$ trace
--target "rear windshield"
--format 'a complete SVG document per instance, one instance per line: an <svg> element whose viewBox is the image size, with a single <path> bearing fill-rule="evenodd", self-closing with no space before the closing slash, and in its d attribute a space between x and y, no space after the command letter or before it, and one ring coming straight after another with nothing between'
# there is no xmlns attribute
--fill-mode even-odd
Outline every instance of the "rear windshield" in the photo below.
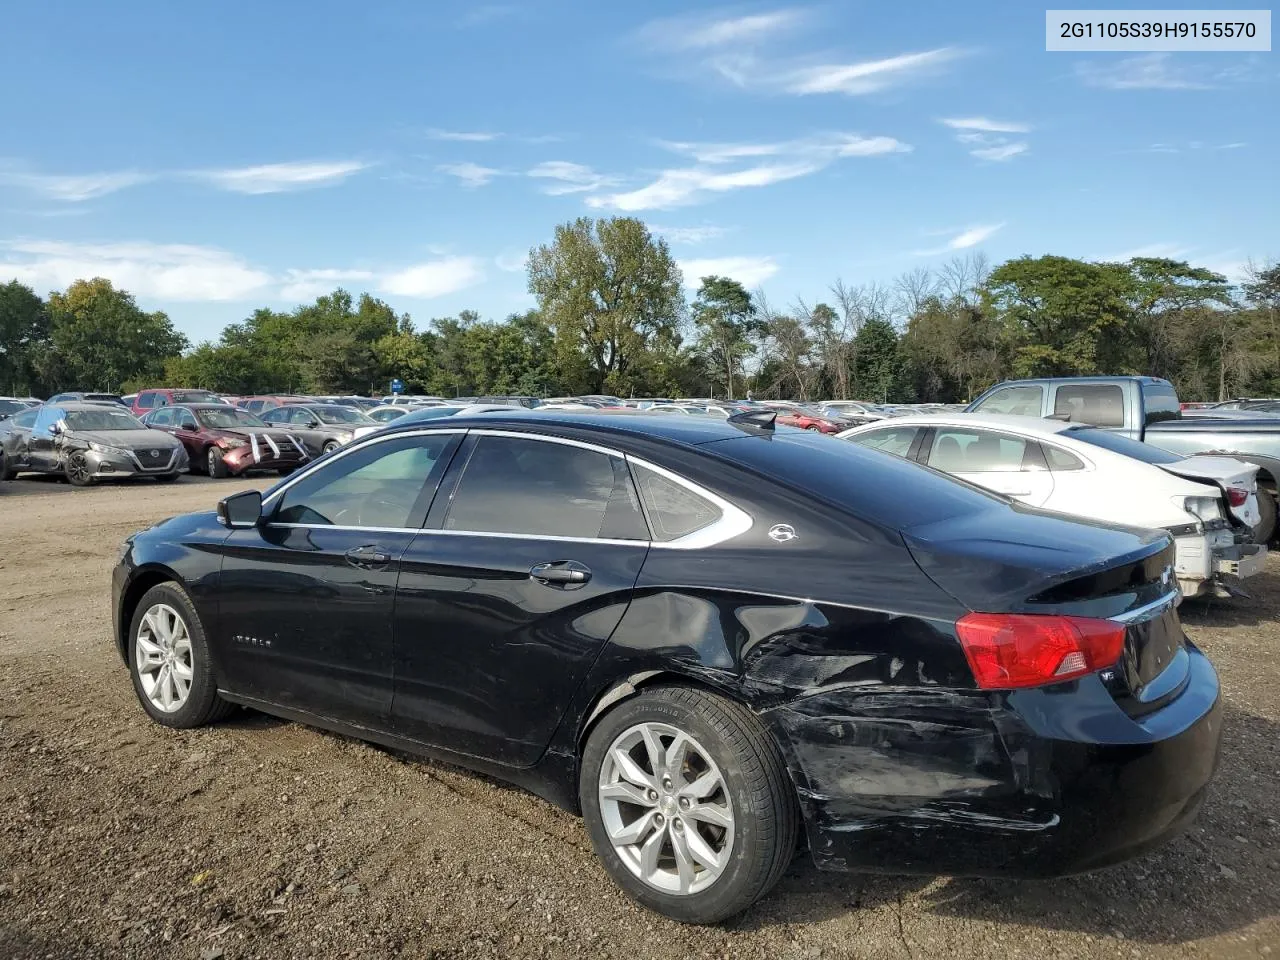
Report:
<svg viewBox="0 0 1280 960"><path fill-rule="evenodd" d="M1172 385L1165 383L1144 383L1142 387L1142 393L1145 412L1145 423L1149 424L1170 419L1177 419L1180 415L1181 408L1179 400Z"/></svg>
<svg viewBox="0 0 1280 960"><path fill-rule="evenodd" d="M815 433L781 430L772 438L746 436L705 443L701 448L783 480L786 484L848 508L854 514L897 530L940 521L957 515L989 510L1005 501L995 495L967 483L915 463L852 443L843 443Z"/></svg>
<svg viewBox="0 0 1280 960"><path fill-rule="evenodd" d="M1064 430L1062 435L1150 464L1158 464L1175 462L1184 458L1153 446L1136 441L1111 431L1089 427L1083 427Z"/></svg>

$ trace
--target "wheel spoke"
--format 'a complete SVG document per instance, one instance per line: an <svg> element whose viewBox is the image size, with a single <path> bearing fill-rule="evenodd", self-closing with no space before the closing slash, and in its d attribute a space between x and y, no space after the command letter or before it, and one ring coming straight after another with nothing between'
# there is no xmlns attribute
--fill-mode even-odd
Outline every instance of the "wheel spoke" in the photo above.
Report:
<svg viewBox="0 0 1280 960"><path fill-rule="evenodd" d="M160 669L156 682L156 686L160 699L161 705L166 709L171 706L171 697L169 685L169 668L167 664Z"/></svg>
<svg viewBox="0 0 1280 960"><path fill-rule="evenodd" d="M695 878L694 858L689 845L691 839L690 835L692 831L672 829L670 833L679 884L679 892L685 894L689 892Z"/></svg>
<svg viewBox="0 0 1280 960"><path fill-rule="evenodd" d="M665 770L664 751L657 734L646 724L641 731L650 765L655 780L660 779Z"/></svg>
<svg viewBox="0 0 1280 960"><path fill-rule="evenodd" d="M600 788L599 795L602 799L608 799L620 801L646 807L654 807L657 803L657 799L651 800L647 789L625 781L620 781Z"/></svg>
<svg viewBox="0 0 1280 960"><path fill-rule="evenodd" d="M660 854L668 834L666 828L655 831L651 837L646 841L641 849L641 873L644 878L651 878L657 873Z"/></svg>
<svg viewBox="0 0 1280 960"><path fill-rule="evenodd" d="M615 747L612 753L613 760L618 771L625 779L639 786L649 788L656 787L656 780L642 769L623 748Z"/></svg>
<svg viewBox="0 0 1280 960"><path fill-rule="evenodd" d="M160 622L161 618L156 608L147 612L144 618L144 623L148 628L152 636L158 640L163 640L165 635Z"/></svg>
<svg viewBox="0 0 1280 960"><path fill-rule="evenodd" d="M726 829L732 828L733 822L732 817L727 807L714 804L706 804L693 806L685 815L686 819L692 819Z"/></svg>
<svg viewBox="0 0 1280 960"><path fill-rule="evenodd" d="M177 677L189 684L193 678L193 671L191 666L185 661L181 659L176 659L171 666L172 673Z"/></svg>
<svg viewBox="0 0 1280 960"><path fill-rule="evenodd" d="M655 829L655 820L657 813L651 809L631 823L623 826L610 834L611 838L615 845L622 846L629 846L640 843ZM657 832L661 835L661 829Z"/></svg>
<svg viewBox="0 0 1280 960"><path fill-rule="evenodd" d="M682 733L677 733L665 752L664 763L666 773L676 785L683 783L683 769L688 748L690 743L689 738Z"/></svg>
<svg viewBox="0 0 1280 960"><path fill-rule="evenodd" d="M721 871L722 867L720 858L699 833L693 827L688 827L681 833L687 844L688 852L696 861L713 874L717 874Z"/></svg>
<svg viewBox="0 0 1280 960"><path fill-rule="evenodd" d="M171 678L174 688L174 701L180 703L185 700L190 688L191 680L183 676L174 669L171 673Z"/></svg>
<svg viewBox="0 0 1280 960"><path fill-rule="evenodd" d="M714 770L708 770L694 781L683 788L680 792L699 800L704 799L712 794L720 784L720 777L718 772Z"/></svg>

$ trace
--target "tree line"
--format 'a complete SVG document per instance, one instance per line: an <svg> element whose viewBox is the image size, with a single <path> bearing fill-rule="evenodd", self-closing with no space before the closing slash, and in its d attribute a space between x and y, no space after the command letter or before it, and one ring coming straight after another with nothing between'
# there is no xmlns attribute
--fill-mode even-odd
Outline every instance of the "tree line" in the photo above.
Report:
<svg viewBox="0 0 1280 960"><path fill-rule="evenodd" d="M1144 373L1171 379L1185 399L1280 395L1280 264L1251 268L1239 287L1211 269L1175 259L1138 257L1123 263L1091 262L1059 256L1019 257L992 267L979 255L956 259L937 270L916 269L887 284L850 284L838 279L820 296L779 307L729 277L703 277L691 302L668 244L635 218L581 219L558 226L551 241L531 250L526 271L536 308L493 321L467 310L418 325L380 299L339 290L286 312L263 308L224 329L217 340L191 345L163 312L144 312L129 293L100 278L80 280L44 299L16 280L0 286L0 391L37 397L72 388L124 392L155 386L199 387L226 393L383 393L397 377L409 392L447 396L513 394L540 396L609 393L625 396L741 396L894 401L965 401L1000 379L1049 375Z"/></svg>

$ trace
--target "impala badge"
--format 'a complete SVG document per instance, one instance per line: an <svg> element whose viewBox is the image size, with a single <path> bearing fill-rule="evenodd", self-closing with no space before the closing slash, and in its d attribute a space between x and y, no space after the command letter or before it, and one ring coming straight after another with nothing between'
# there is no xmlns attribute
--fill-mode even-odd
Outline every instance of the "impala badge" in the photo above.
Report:
<svg viewBox="0 0 1280 960"><path fill-rule="evenodd" d="M768 536L773 540L780 543L791 541L797 537L797 533L793 526L786 524L776 524L768 530Z"/></svg>

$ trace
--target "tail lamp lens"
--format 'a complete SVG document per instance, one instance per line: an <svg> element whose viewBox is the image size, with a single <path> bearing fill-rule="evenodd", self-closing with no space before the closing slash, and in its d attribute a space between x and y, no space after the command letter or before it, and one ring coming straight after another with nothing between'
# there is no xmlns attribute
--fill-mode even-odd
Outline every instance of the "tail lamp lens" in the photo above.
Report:
<svg viewBox="0 0 1280 960"><path fill-rule="evenodd" d="M1249 495L1248 490L1234 487L1228 487L1226 490L1229 504L1233 507L1239 507L1245 504Z"/></svg>
<svg viewBox="0 0 1280 960"><path fill-rule="evenodd" d="M1069 616L1021 614L969 613L956 622L957 634L979 687L983 689L1009 689L1033 687L1069 680L1115 664L1121 658L1125 637L1125 625L1113 621Z"/></svg>

